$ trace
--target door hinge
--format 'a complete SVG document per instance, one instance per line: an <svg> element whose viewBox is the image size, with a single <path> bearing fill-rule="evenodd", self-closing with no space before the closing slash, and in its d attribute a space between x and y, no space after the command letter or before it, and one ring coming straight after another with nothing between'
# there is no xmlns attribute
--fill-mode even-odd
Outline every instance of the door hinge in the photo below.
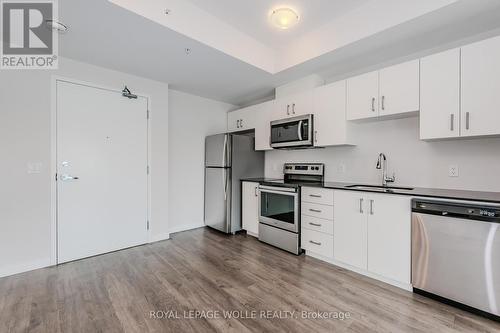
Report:
<svg viewBox="0 0 500 333"><path fill-rule="evenodd" d="M147 224L147 230L151 229L150 228L150 223L148 219Z"/></svg>

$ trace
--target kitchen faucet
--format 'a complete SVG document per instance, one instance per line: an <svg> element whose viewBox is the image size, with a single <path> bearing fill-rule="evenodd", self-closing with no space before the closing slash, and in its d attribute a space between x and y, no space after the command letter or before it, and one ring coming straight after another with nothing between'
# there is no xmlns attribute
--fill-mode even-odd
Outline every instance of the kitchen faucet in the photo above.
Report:
<svg viewBox="0 0 500 333"><path fill-rule="evenodd" d="M382 184L385 188L389 183L391 183L395 182L396 177L394 172L392 177L387 176L387 159L385 154L384 153L380 153L378 159L376 167L376 169L382 169Z"/></svg>

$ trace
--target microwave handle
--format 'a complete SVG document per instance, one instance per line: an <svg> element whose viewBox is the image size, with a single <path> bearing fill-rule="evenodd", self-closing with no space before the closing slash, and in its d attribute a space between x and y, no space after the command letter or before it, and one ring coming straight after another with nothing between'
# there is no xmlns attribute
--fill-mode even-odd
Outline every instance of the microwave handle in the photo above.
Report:
<svg viewBox="0 0 500 333"><path fill-rule="evenodd" d="M302 131L302 125L303 121L301 120L300 119L298 126L298 135L299 141L302 141L303 140Z"/></svg>

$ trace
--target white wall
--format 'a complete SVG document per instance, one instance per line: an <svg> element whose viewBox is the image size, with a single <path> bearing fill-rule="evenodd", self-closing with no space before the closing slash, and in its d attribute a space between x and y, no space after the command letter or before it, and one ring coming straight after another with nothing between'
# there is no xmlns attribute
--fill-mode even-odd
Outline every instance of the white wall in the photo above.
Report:
<svg viewBox="0 0 500 333"><path fill-rule="evenodd" d="M204 198L204 140L207 135L225 132L227 125L227 111L234 109L234 106L172 90L170 90L169 99L169 157L171 161L169 171L169 204L170 208L169 217L170 232L176 232L203 226Z"/></svg>
<svg viewBox="0 0 500 333"><path fill-rule="evenodd" d="M381 182L380 170L375 169L376 161L379 153L384 152L388 156L390 172L395 171L397 179L396 184L427 187L490 191L500 191L500 138L460 140L425 142L419 140L419 117L403 119L380 121L358 124L354 125L358 138L356 147L331 147L323 149L318 149L295 151L272 151L266 152L266 177L282 178L282 166L284 162L322 162L326 164L326 180L331 181L341 181L377 184ZM448 178L448 169L450 165L459 165L459 178ZM346 168L345 173L341 171L343 164Z"/></svg>
<svg viewBox="0 0 500 333"><path fill-rule="evenodd" d="M168 237L168 85L119 72L109 70L62 58L60 62L60 69L56 71L0 71L0 276L17 273L26 270L50 265L52 250L51 225L51 185L55 176L50 169L51 157L51 75L57 75L93 83L99 85L121 89L125 83L135 92L151 96L151 133L152 137L151 152L152 163L151 176L151 229L153 241ZM42 162L42 169L40 174L27 174L27 164L31 162Z"/></svg>

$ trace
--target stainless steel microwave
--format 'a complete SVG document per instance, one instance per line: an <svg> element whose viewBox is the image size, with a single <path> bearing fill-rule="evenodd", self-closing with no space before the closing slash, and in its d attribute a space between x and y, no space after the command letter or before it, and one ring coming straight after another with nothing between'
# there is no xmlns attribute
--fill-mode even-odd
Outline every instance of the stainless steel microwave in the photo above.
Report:
<svg viewBox="0 0 500 333"><path fill-rule="evenodd" d="M308 147L313 146L313 115L311 114L274 121L271 122L271 130L270 143L272 148L291 148Z"/></svg>

